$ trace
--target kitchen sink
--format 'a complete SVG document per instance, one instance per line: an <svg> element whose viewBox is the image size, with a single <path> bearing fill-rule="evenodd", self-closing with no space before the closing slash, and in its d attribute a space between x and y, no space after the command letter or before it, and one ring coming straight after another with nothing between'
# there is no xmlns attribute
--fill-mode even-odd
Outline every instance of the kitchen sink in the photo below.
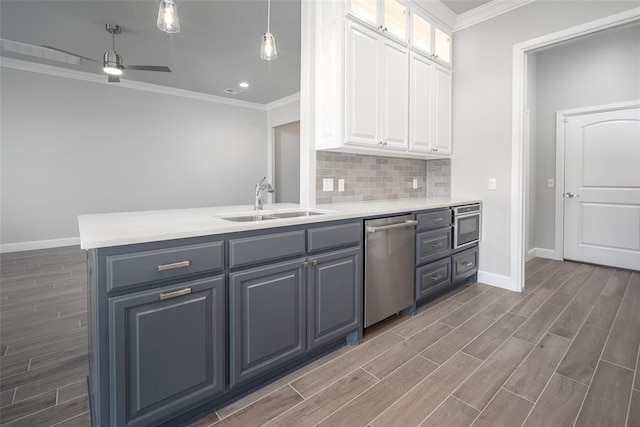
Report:
<svg viewBox="0 0 640 427"><path fill-rule="evenodd" d="M234 216L221 216L220 218L228 221L237 222L251 222L268 220L301 217L306 217L323 214L326 212L320 212L305 210L298 210L300 211L278 212L271 212L263 214L257 214L253 213L249 214L241 214Z"/></svg>
<svg viewBox="0 0 640 427"><path fill-rule="evenodd" d="M284 218L301 217L317 215L321 215L325 213L323 212L307 211L294 211L292 212L273 213L269 215L271 215L278 218Z"/></svg>
<svg viewBox="0 0 640 427"><path fill-rule="evenodd" d="M221 219L234 222L246 222L261 221L266 220L277 219L277 217L269 215L241 215L243 216L225 217L221 217Z"/></svg>

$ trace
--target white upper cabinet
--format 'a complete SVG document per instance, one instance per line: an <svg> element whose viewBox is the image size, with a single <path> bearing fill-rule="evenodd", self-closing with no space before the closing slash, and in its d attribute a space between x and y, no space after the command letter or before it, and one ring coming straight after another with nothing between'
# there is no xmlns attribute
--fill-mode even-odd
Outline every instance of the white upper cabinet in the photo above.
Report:
<svg viewBox="0 0 640 427"><path fill-rule="evenodd" d="M411 13L411 34L410 38L411 46L417 49L431 58L444 65L451 65L451 51L452 45L450 32L439 25L418 9L414 7Z"/></svg>
<svg viewBox="0 0 640 427"><path fill-rule="evenodd" d="M409 148L410 152L426 153L437 155L451 155L451 72L446 68L436 64L420 53L414 51L410 53L410 91L409 124L410 128L409 141Z"/></svg>
<svg viewBox="0 0 640 427"><path fill-rule="evenodd" d="M347 22L346 27L345 112L346 116L345 127L345 142L383 150L390 149L406 150L408 146L407 124L408 120L408 54L407 47L382 36L371 30L352 22Z"/></svg>
<svg viewBox="0 0 640 427"><path fill-rule="evenodd" d="M347 13L352 16L370 25L379 31L399 40L406 42L408 39L408 12L407 7L404 3L397 0L347 0Z"/></svg>
<svg viewBox="0 0 640 427"><path fill-rule="evenodd" d="M427 15L415 15L412 10L419 10L411 0L345 0L345 3L327 0L315 2L315 24L313 102L315 138L314 142L316 149L415 158L437 158L451 155L451 106L450 37ZM435 59L436 52L442 52Z"/></svg>

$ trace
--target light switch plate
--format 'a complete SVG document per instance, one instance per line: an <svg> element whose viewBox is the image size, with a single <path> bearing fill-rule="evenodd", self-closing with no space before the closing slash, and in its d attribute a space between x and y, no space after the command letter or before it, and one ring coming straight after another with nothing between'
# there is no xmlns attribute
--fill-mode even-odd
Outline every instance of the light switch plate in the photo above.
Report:
<svg viewBox="0 0 640 427"><path fill-rule="evenodd" d="M554 188L555 186L555 180L553 179L548 179L547 182L547 188Z"/></svg>
<svg viewBox="0 0 640 427"><path fill-rule="evenodd" d="M331 178L324 178L323 181L323 191L333 191L334 184L334 180Z"/></svg>
<svg viewBox="0 0 640 427"><path fill-rule="evenodd" d="M416 189L418 188L418 185L417 178L413 178L413 187L411 188Z"/></svg>
<svg viewBox="0 0 640 427"><path fill-rule="evenodd" d="M495 190L497 188L497 184L496 179L489 179L488 182L488 189L491 190Z"/></svg>
<svg viewBox="0 0 640 427"><path fill-rule="evenodd" d="M344 192L345 188L345 180L343 179L339 179L338 182L338 191L340 192Z"/></svg>

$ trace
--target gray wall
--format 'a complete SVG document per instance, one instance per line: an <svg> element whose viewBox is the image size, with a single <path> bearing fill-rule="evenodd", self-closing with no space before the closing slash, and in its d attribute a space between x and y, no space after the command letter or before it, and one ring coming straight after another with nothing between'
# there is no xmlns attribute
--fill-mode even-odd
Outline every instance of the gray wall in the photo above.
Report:
<svg viewBox="0 0 640 427"><path fill-rule="evenodd" d="M252 203L253 188L260 174L266 174L266 111L237 107L190 99L10 69L2 67L1 91L2 95L1 138L1 227L0 242L4 244L78 237L77 214L181 208Z"/></svg>
<svg viewBox="0 0 640 427"><path fill-rule="evenodd" d="M481 245L479 265L481 270L489 273L510 277L510 261L515 249L510 248L511 231L510 222L511 218L512 68L513 45L522 42L636 7L640 5L639 1L537 1L476 25L456 32L453 39L453 135L452 188L453 196L481 198L483 202L483 238ZM490 177L497 180L497 190L487 190L487 181Z"/></svg>
<svg viewBox="0 0 640 427"><path fill-rule="evenodd" d="M546 187L547 178L555 178L556 132L556 111L602 105L640 99L640 24L630 28L615 30L537 53L537 107L535 181L535 236L534 247L553 250L555 231L555 189Z"/></svg>

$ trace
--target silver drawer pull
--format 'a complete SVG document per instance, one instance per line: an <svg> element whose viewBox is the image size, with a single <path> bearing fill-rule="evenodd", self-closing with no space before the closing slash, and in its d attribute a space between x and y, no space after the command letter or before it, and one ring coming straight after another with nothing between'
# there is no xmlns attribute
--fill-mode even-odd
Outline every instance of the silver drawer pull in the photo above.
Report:
<svg viewBox="0 0 640 427"><path fill-rule="evenodd" d="M444 276L440 275L435 275L437 276L433 276L431 277L432 281L435 281L440 279Z"/></svg>
<svg viewBox="0 0 640 427"><path fill-rule="evenodd" d="M190 265L190 261L186 260L188 261L183 261L169 264L159 265L158 267L158 271L164 271L179 268L189 267Z"/></svg>
<svg viewBox="0 0 640 427"><path fill-rule="evenodd" d="M442 242L438 242L440 243L432 244L433 249L434 248L438 248L443 246L443 243Z"/></svg>
<svg viewBox="0 0 640 427"><path fill-rule="evenodd" d="M313 266L314 266L318 265L318 261L317 259L313 259L315 260L311 260L313 261L311 262Z"/></svg>
<svg viewBox="0 0 640 427"><path fill-rule="evenodd" d="M442 217L437 217L439 218L435 218L431 221L435 222L439 222L444 220L444 218Z"/></svg>
<svg viewBox="0 0 640 427"><path fill-rule="evenodd" d="M190 294L193 290L190 288L185 288L180 290L166 293L160 294L160 300L164 300L181 296Z"/></svg>
<svg viewBox="0 0 640 427"><path fill-rule="evenodd" d="M472 262L466 262L462 264L464 265L462 266L466 267L470 267L474 265Z"/></svg>

